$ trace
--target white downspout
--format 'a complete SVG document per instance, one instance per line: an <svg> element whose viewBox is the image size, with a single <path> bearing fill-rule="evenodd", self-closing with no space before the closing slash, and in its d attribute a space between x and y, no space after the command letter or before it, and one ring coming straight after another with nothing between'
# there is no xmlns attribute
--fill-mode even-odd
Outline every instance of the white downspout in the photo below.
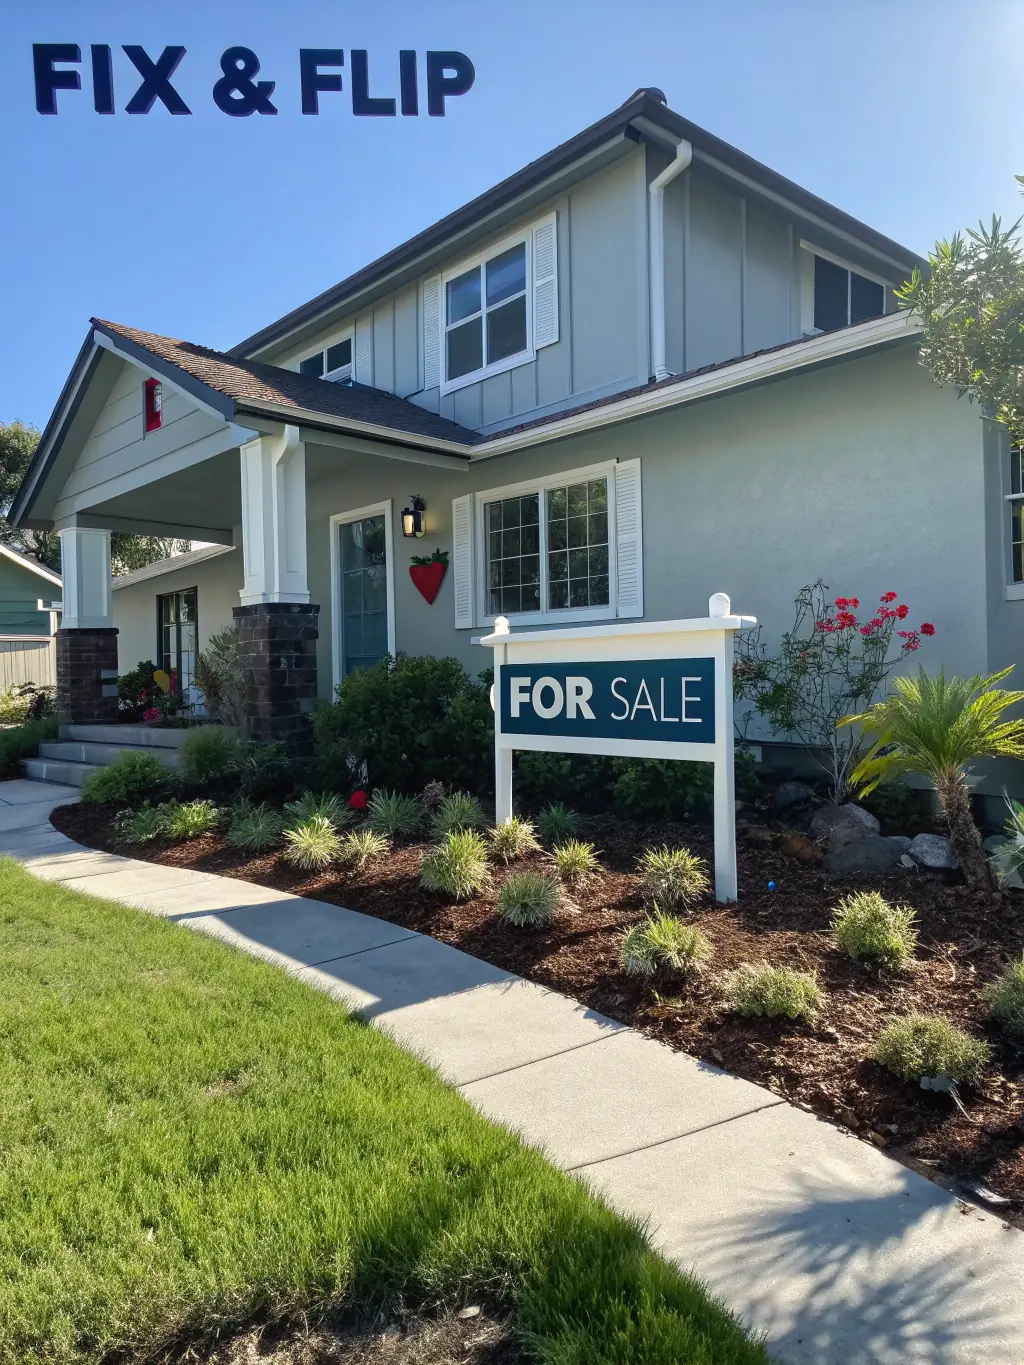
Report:
<svg viewBox="0 0 1024 1365"><path fill-rule="evenodd" d="M670 373L666 365L665 251L664 218L664 188L691 164L692 156L692 145L684 139L677 144L674 160L650 183L650 300L653 374L656 380L667 378Z"/></svg>

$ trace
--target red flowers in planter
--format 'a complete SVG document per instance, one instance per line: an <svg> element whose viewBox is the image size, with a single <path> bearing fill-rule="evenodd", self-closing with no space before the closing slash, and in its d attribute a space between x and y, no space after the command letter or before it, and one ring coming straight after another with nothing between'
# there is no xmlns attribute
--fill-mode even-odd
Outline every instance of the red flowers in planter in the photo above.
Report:
<svg viewBox="0 0 1024 1365"><path fill-rule="evenodd" d="M368 800L366 790L360 789L354 792L350 798L348 803L351 808L357 810L362 810L366 808Z"/></svg>

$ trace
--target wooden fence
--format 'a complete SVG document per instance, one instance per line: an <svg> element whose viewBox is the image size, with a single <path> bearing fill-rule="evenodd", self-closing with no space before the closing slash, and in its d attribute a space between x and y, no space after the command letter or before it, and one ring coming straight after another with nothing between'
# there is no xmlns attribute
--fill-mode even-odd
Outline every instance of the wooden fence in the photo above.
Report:
<svg viewBox="0 0 1024 1365"><path fill-rule="evenodd" d="M40 686L54 686L56 682L55 656L56 642L53 636L0 636L0 693L8 692L17 685L30 682Z"/></svg>

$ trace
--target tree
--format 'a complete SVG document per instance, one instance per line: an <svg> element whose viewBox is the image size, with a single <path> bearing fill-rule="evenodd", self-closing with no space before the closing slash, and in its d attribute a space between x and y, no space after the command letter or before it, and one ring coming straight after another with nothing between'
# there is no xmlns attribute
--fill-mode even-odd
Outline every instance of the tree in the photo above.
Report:
<svg viewBox="0 0 1024 1365"><path fill-rule="evenodd" d="M993 675L946 679L942 670L931 678L922 668L917 678L896 677L892 694L862 714L844 718L843 726L859 725L874 742L853 773L853 782L865 795L885 779L912 772L931 779L949 827L950 837L968 884L975 889L993 890L994 880L971 809L967 772L973 760L990 757L1024 758L1024 719L1003 720L1006 711L1024 700L1024 692L1003 689L998 686L1012 671L1011 667Z"/></svg>
<svg viewBox="0 0 1024 1365"><path fill-rule="evenodd" d="M1024 255L1019 237L1020 221L1005 229L995 215L990 226L955 234L952 239L939 241L930 257L927 274L916 268L911 280L895 293L905 307L914 311L922 324L921 358L937 384L954 386L960 395L981 403L1009 428L1014 441L1024 441Z"/></svg>
<svg viewBox="0 0 1024 1365"><path fill-rule="evenodd" d="M19 421L0 423L0 541L31 556L56 573L61 572L59 535L53 531L40 531L15 527L8 520L10 509L24 478L40 438L39 429ZM189 542L173 538L113 533L111 540L111 557L113 573L120 575L188 549Z"/></svg>

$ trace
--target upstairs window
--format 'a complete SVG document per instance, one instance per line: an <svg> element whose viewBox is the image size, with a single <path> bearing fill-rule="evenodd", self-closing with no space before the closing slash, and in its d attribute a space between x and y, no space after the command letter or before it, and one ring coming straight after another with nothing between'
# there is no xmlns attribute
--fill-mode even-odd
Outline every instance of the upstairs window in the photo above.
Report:
<svg viewBox="0 0 1024 1365"><path fill-rule="evenodd" d="M527 283L527 244L524 240L451 279L445 283L445 355L447 380L452 381L482 370L490 370L501 362L528 352Z"/></svg>
<svg viewBox="0 0 1024 1365"><path fill-rule="evenodd" d="M1010 574L1010 583L1014 585L1024 585L1024 450L1020 447L1013 447L1010 451L1010 467L1009 492L1006 499L1009 512Z"/></svg>
<svg viewBox="0 0 1024 1365"><path fill-rule="evenodd" d="M352 339L351 335L323 350L319 351L302 360L299 365L299 372L313 377L324 378L333 382L352 382Z"/></svg>
<svg viewBox="0 0 1024 1365"><path fill-rule="evenodd" d="M883 315L885 311L885 286L880 282L816 253L814 257L813 298L813 327L820 331L829 331Z"/></svg>

